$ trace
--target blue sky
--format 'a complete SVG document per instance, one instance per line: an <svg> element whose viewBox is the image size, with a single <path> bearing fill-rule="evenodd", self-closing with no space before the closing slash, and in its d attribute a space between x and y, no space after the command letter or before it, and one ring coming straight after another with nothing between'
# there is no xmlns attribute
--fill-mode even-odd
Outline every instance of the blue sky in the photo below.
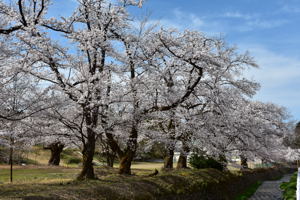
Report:
<svg viewBox="0 0 300 200"><path fill-rule="evenodd" d="M189 29L198 30L212 36L220 36L224 38L229 45L234 45L238 47L240 51L249 51L259 65L260 69L250 70L246 72L247 76L257 81L261 84L261 89L254 98L266 102L272 102L287 107L295 120L300 120L300 13L300 0L146 0L142 9L132 9L131 11L137 18L141 18L146 15L150 15L150 20L157 21L166 26L175 27L179 29ZM75 6L74 0L55 0L54 6L49 14L63 13L66 14Z"/></svg>

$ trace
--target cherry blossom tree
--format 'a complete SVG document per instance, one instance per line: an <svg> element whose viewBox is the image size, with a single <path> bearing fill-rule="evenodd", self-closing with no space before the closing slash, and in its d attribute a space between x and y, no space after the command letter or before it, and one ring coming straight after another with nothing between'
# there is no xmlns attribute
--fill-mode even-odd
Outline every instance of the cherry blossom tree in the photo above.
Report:
<svg viewBox="0 0 300 200"><path fill-rule="evenodd" d="M78 1L78 7L69 18L58 19L52 18L48 19L45 17L50 1L46 0L36 1L27 1L19 0L16 7L10 7L2 2L0 6L5 23L1 26L0 33L6 35L14 39L22 50L18 52L20 66L20 70L40 79L48 82L54 85L56 89L66 94L75 103L81 111L85 126L83 141L83 169L78 179L95 178L92 162L94 154L98 123L98 118L102 108L106 103L106 99L104 98L109 90L107 86L113 66L108 60L114 59L114 54L113 44L116 39L116 34L121 33L128 27L128 15L126 11L126 7L132 5L137 5L137 2L124 0L117 4L113 4L107 1L101 0L88 0ZM72 42L74 48L79 52L75 55L68 52L68 47L63 47L54 40L49 34L50 31L61 33L62 37ZM142 0L138 3L141 7Z"/></svg>
<svg viewBox="0 0 300 200"><path fill-rule="evenodd" d="M285 130L283 110L275 105L254 102L249 99L258 90L258 84L241 76L245 68L257 66L248 54L241 54L234 48L228 47L222 39L208 37L197 31L181 31L148 26L143 21L139 28L127 10L131 6L142 6L143 1L127 0L114 1L102 0L77 0L77 7L70 16L48 18L46 14L51 2L50 0L16 0L12 7L0 0L1 20L0 25L1 73L1 82L9 81L10 75L16 73L26 74L29 80L35 80L39 88L59 95L45 96L56 99L56 107L50 106L42 107L37 101L31 104L34 112L19 111L15 114L2 112L0 118L8 120L21 119L34 120L37 127L33 132L38 132L49 141L54 141L56 136L60 135L77 144L81 144L83 160L82 170L78 178L82 180L95 178L93 160L97 139L104 141L111 151L117 154L120 161L119 174L131 174L131 163L135 156L139 141L147 138L151 143L160 142L165 144L166 149L165 168L173 168L173 152L178 148L181 153L179 168L186 167L186 154L199 147L210 154L218 154L221 158L225 152L239 151L245 154L252 152L258 153L257 144L265 144L263 152L267 152L271 143L264 140L271 135L277 140ZM32 99L39 99L40 93L31 91ZM46 123L33 117L39 111L41 119L48 119Z"/></svg>

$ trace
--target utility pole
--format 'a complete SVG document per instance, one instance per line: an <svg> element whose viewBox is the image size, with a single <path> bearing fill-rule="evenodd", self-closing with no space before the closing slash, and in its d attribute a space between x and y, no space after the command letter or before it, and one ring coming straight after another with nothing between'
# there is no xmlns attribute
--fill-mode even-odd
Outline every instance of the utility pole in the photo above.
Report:
<svg viewBox="0 0 300 200"><path fill-rule="evenodd" d="M10 152L9 156L10 172L10 181L12 184L13 180L13 151L14 139L11 135L10 140Z"/></svg>

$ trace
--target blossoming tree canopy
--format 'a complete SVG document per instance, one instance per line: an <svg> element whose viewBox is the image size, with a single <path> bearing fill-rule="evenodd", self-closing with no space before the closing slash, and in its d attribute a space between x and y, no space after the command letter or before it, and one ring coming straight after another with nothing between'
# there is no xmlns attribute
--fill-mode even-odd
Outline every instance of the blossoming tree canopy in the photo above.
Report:
<svg viewBox="0 0 300 200"><path fill-rule="evenodd" d="M47 11L51 6L52 2L48 0L16 0L12 5L0 0L0 35L1 83L13 73L24 73L29 79L35 79L39 88L52 92L51 98L64 99L63 101L53 101L58 105L40 115L52 120L60 122L59 132L65 132L66 138L82 145L83 164L79 179L95 178L93 163L96 140L101 137L120 159L119 173L130 174L131 163L136 153L139 141L146 140L151 144L155 141L163 142L168 151L165 167L172 167L172 153L179 148L184 162L186 154L196 148L205 149L212 153L237 150L245 152L258 150L253 148L259 140L251 140L270 133L279 137L284 130L284 114L282 109L272 104L265 104L258 102L252 102L251 98L259 88L259 84L241 76L245 68L257 67L253 59L247 54L241 54L234 48L230 47L221 39L209 37L200 32L188 30L184 31L146 26L144 22L137 26L127 7L141 7L144 1L124 0L117 1L101 0L77 0L77 7L70 16L60 17L47 17ZM56 126L44 126L41 121L35 120L45 132ZM249 144L244 146L246 137ZM35 97L37 93L31 92Z"/></svg>

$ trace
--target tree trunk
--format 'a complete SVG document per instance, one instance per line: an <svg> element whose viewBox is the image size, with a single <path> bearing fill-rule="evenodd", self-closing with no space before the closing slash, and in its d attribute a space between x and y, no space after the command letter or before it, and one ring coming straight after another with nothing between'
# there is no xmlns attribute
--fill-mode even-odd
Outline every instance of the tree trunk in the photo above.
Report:
<svg viewBox="0 0 300 200"><path fill-rule="evenodd" d="M91 130L90 133L88 133L87 141L85 145L84 146L82 153L82 170L80 174L77 179L79 180L94 179L96 178L94 172L93 163L93 159L95 151L95 140L96 140L94 131L93 133Z"/></svg>
<svg viewBox="0 0 300 200"><path fill-rule="evenodd" d="M179 160L178 160L176 168L179 169L188 168L187 165L187 154L182 152L181 151L179 158Z"/></svg>
<svg viewBox="0 0 300 200"><path fill-rule="evenodd" d="M12 147L13 143L13 139L11 139L10 153L9 156L10 172L10 181L12 184L13 180L13 145Z"/></svg>
<svg viewBox="0 0 300 200"><path fill-rule="evenodd" d="M174 151L173 149L169 149L166 156L165 155L164 162L164 169L173 169L173 163Z"/></svg>
<svg viewBox="0 0 300 200"><path fill-rule="evenodd" d="M58 166L60 163L61 152L63 151L64 146L65 145L59 142L57 142L52 144L51 144L47 147L44 149L50 149L51 152L51 156L48 162L48 165Z"/></svg>
<svg viewBox="0 0 300 200"><path fill-rule="evenodd" d="M242 169L249 169L247 161L247 158L244 156L242 155L240 156Z"/></svg>
<svg viewBox="0 0 300 200"><path fill-rule="evenodd" d="M134 158L136 152L137 146L137 140L138 132L137 128L135 124L133 124L132 127L131 131L130 138L127 143L127 148L120 156L119 154L120 159L119 174L125 174L130 175L131 173L131 164Z"/></svg>
<svg viewBox="0 0 300 200"><path fill-rule="evenodd" d="M227 166L228 162L225 154L219 154L219 157L218 161L222 164L223 170L228 170Z"/></svg>
<svg viewBox="0 0 300 200"><path fill-rule="evenodd" d="M119 174L123 174L130 175L131 173L131 164L134 157L134 152L130 151L126 152L120 159L119 172Z"/></svg>
<svg viewBox="0 0 300 200"><path fill-rule="evenodd" d="M107 166L109 167L113 167L114 162L115 158L115 154L110 152L107 152L106 155Z"/></svg>
<svg viewBox="0 0 300 200"><path fill-rule="evenodd" d="M177 164L176 168L178 169L187 168L188 168L187 165L187 156L190 151L190 149L185 140L182 140L182 150L181 150L179 158Z"/></svg>

